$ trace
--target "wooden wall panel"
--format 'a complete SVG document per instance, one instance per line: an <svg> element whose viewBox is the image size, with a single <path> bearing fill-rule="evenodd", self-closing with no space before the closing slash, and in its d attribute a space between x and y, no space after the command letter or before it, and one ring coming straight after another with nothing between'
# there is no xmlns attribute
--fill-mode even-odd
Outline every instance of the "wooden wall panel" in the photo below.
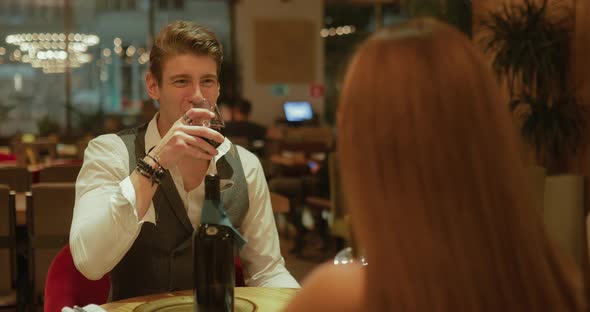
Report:
<svg viewBox="0 0 590 312"><path fill-rule="evenodd" d="M254 22L255 52L255 78L257 83L311 83L315 81L316 55L315 56L317 38L319 34L315 32L315 28L313 22L301 19L259 19Z"/></svg>

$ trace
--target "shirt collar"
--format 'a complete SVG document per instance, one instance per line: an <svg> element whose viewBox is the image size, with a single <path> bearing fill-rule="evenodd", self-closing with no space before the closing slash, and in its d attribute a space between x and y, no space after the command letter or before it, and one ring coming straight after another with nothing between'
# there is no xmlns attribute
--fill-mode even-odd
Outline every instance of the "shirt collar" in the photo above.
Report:
<svg viewBox="0 0 590 312"><path fill-rule="evenodd" d="M157 112L151 120L148 125L145 136L145 153L147 154L161 139L161 137L158 130L157 123L159 112Z"/></svg>

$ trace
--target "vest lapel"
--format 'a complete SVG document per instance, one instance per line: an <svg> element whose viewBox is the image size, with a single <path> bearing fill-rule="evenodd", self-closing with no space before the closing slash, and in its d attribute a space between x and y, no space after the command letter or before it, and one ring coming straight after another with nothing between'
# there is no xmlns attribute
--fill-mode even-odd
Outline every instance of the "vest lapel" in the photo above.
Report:
<svg viewBox="0 0 590 312"><path fill-rule="evenodd" d="M174 183L169 172L167 172L162 181L159 187L162 190L170 204L174 213L179 220L183 225L187 232L191 233L193 232L193 228L191 224L186 210Z"/></svg>
<svg viewBox="0 0 590 312"><path fill-rule="evenodd" d="M158 197L158 193L163 192L170 205L175 215L182 224L188 233L193 233L193 228L188 217L188 215L181 198L177 190L174 182L169 171L167 171L153 199L154 203ZM145 157L145 133L147 126L139 131L138 131L135 142L135 151L137 159L141 159ZM156 220L157 218L157 208L156 210Z"/></svg>
<svg viewBox="0 0 590 312"><path fill-rule="evenodd" d="M217 165L218 173L221 179L231 179L234 184L231 188L221 192L221 197L225 210L234 226L239 229L246 214L249 208L248 187L241 161L235 145L232 144L231 148L223 157L218 160Z"/></svg>
<svg viewBox="0 0 590 312"><path fill-rule="evenodd" d="M221 180L222 179L232 179L234 173L233 169L226 158L228 156L226 155L225 155L219 159L216 164L218 174Z"/></svg>

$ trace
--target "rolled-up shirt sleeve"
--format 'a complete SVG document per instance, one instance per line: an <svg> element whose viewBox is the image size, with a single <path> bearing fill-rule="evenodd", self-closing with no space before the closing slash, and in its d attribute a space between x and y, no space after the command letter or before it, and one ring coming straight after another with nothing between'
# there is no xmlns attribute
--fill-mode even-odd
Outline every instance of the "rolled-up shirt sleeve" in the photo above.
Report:
<svg viewBox="0 0 590 312"><path fill-rule="evenodd" d="M247 286L298 288L301 287L286 268L284 259L280 252L280 245L270 199L270 195L261 164L256 156L240 147L238 147L241 160L248 185L249 209L242 224L242 231L248 242L240 252L240 256L246 272L246 282Z"/></svg>
<svg viewBox="0 0 590 312"><path fill-rule="evenodd" d="M75 265L83 275L92 280L97 280L112 270L127 252L140 232L141 224L145 221L155 223L155 217L153 205L151 203L148 211L142 220L138 220L135 204L135 190L129 176L129 155L123 142L116 134L109 134L98 137L90 142L85 151L84 162L79 174L76 184L76 198L70 234L70 246Z"/></svg>

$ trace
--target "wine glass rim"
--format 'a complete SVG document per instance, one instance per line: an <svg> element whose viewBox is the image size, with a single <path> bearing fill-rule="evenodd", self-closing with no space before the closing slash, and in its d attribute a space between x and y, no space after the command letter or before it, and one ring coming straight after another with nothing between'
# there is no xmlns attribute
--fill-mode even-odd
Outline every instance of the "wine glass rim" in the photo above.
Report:
<svg viewBox="0 0 590 312"><path fill-rule="evenodd" d="M208 107L207 109L211 110L216 104L214 104L212 105L209 100L205 98L201 98L200 100L194 101L196 100L191 100L189 101L193 108L205 108L203 107L197 106L200 105L202 103L206 103Z"/></svg>

